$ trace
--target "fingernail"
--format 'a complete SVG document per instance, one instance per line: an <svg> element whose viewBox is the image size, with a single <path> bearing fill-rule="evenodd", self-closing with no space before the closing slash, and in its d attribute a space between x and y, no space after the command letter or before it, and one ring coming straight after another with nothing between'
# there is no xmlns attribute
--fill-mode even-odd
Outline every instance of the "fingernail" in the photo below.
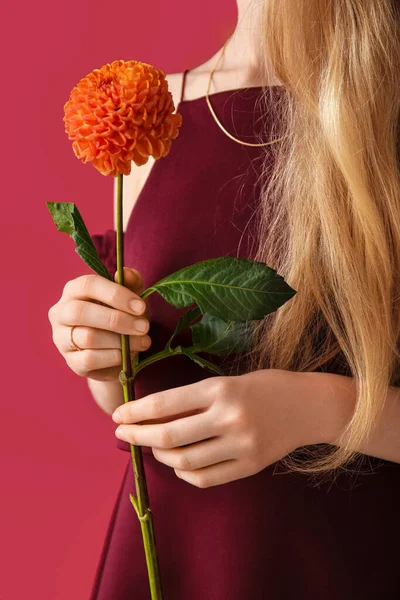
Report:
<svg viewBox="0 0 400 600"><path fill-rule="evenodd" d="M148 326L148 321L145 319L139 319L138 321L137 319L134 325L135 329L140 332L144 332L147 330Z"/></svg>
<svg viewBox="0 0 400 600"><path fill-rule="evenodd" d="M115 435L120 439L126 441L125 438L124 434L123 429L122 427L118 427L115 431Z"/></svg>
<svg viewBox="0 0 400 600"><path fill-rule="evenodd" d="M112 417L113 421L118 423L121 422L121 413L117 408L112 415Z"/></svg>
<svg viewBox="0 0 400 600"><path fill-rule="evenodd" d="M134 299L129 301L129 306L132 311L137 314L141 314L143 311L145 307L145 303L143 301L136 299Z"/></svg>
<svg viewBox="0 0 400 600"><path fill-rule="evenodd" d="M147 336L143 338L141 338L141 347L144 349L148 349L150 346L152 342L151 338L150 338Z"/></svg>

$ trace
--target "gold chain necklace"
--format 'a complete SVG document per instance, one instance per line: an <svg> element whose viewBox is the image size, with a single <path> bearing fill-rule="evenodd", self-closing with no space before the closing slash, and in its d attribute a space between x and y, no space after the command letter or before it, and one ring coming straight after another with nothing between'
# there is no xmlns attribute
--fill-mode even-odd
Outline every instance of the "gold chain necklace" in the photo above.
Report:
<svg viewBox="0 0 400 600"><path fill-rule="evenodd" d="M209 107L211 113L217 124L221 129L229 138L238 143L244 145L254 147L260 147L269 145L284 139L283 137L278 139L273 140L269 142L263 143L250 143L242 141L236 138L225 129L218 119L212 106L209 97L209 93L212 77L220 62L224 54L226 45L230 38L229 37L223 46L221 53L218 59L216 64L212 70L210 74L207 91L206 92L206 100Z"/></svg>

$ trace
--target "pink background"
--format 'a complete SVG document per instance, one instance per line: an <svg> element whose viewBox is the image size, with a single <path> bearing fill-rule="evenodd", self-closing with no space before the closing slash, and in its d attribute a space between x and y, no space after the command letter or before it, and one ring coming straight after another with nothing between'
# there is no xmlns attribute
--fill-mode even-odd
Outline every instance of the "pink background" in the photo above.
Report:
<svg viewBox="0 0 400 600"><path fill-rule="evenodd" d="M1 255L3 266L1 341L2 353L2 404L0 440L0 600L88 600L111 511L125 465L130 456L116 448L115 425L95 404L85 381L70 370L53 343L48 309L59 300L65 282L90 271L75 252L72 238L58 232L47 209L45 201L76 202L91 234L113 227L112 178L104 178L95 169L76 160L64 130L63 107L73 86L88 72L118 58L144 60L171 74L199 65L217 51L237 24L236 0L172 0L137 1L71 0L67 3L44 0L31 3L8 2L2 13L1 133L2 199Z"/></svg>

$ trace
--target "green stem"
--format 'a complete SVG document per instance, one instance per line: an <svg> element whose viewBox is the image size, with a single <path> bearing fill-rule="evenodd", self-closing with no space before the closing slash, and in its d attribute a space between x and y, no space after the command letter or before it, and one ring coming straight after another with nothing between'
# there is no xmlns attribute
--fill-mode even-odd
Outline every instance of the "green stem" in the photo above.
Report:
<svg viewBox="0 0 400 600"><path fill-rule="evenodd" d="M152 600L162 600L162 589L155 540L152 513L150 509L141 446L130 445L137 498L130 494L131 501L140 521ZM117 272L117 283L124 285L123 269L124 263L123 229L123 174L117 176L116 230ZM123 388L124 402L129 402L134 398L133 381L138 369L133 373L130 357L129 335L121 334L122 368L120 375L120 381Z"/></svg>
<svg viewBox="0 0 400 600"><path fill-rule="evenodd" d="M161 351L134 365L134 377L144 368L160 360L173 356L180 355L188 357L195 361L201 362L203 367L207 367L212 371L224 376L225 374L223 370L203 358L197 357L196 352L202 351L202 348L198 346L187 347L183 348L179 345L174 349L168 347Z"/></svg>
<svg viewBox="0 0 400 600"><path fill-rule="evenodd" d="M145 299L153 293L155 292L155 289L148 288L139 294L142 299Z"/></svg>
<svg viewBox="0 0 400 600"><path fill-rule="evenodd" d="M179 345L176 349L168 349L170 350L165 349L139 362L135 367L134 373L134 377L136 377L137 373L141 371L144 368L158 361L168 357L173 356L180 354L183 354L181 350Z"/></svg>

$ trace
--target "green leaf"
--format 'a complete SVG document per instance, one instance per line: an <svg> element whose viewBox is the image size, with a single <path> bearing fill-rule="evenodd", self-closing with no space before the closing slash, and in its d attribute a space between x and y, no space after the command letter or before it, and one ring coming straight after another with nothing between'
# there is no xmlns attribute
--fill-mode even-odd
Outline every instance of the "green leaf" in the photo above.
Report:
<svg viewBox="0 0 400 600"><path fill-rule="evenodd" d="M177 324L176 328L174 332L169 340L166 345L166 349L169 350L171 347L171 343L174 337L176 336L201 314L200 308L196 306L196 307L189 309L179 320Z"/></svg>
<svg viewBox="0 0 400 600"><path fill-rule="evenodd" d="M227 322L210 315L205 314L200 322L191 327L192 331L193 347L195 352L201 351L218 355L235 354L250 351L250 333L251 322L243 323L232 321Z"/></svg>
<svg viewBox="0 0 400 600"><path fill-rule="evenodd" d="M181 308L197 303L202 313L206 313L226 321L232 320L242 322L249 320L260 320L266 315L276 310L296 293L275 270L263 263L241 258L224 256L214 259L198 262L182 269L162 279L140 294L144 298L154 291L158 292L168 303L177 308Z"/></svg>
<svg viewBox="0 0 400 600"><path fill-rule="evenodd" d="M216 365L206 360L192 352L186 348L181 348L182 354L186 356L203 368L209 369L213 372L217 373L219 375L225 375L224 371Z"/></svg>
<svg viewBox="0 0 400 600"><path fill-rule="evenodd" d="M114 282L114 277L100 260L95 246L76 205L70 202L57 203L55 202L45 202L55 223L59 231L69 234L75 242L76 246L75 250L85 263L98 274Z"/></svg>

